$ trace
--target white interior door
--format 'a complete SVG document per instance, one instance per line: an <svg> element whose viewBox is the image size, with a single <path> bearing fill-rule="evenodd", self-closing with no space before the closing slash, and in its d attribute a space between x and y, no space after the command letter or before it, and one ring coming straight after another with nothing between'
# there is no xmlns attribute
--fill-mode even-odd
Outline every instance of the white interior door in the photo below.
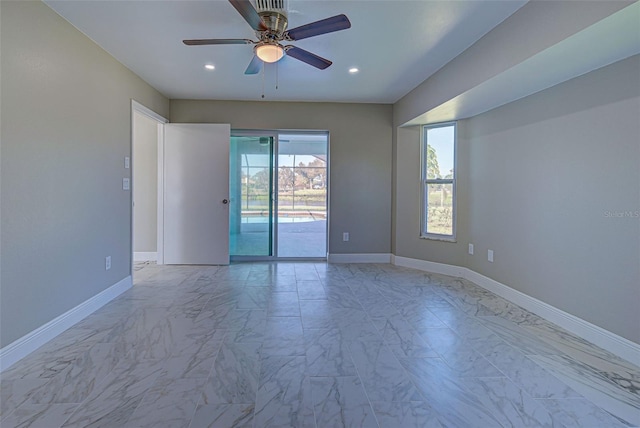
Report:
<svg viewBox="0 0 640 428"><path fill-rule="evenodd" d="M230 124L165 124L164 170L164 264L229 264L229 166Z"/></svg>

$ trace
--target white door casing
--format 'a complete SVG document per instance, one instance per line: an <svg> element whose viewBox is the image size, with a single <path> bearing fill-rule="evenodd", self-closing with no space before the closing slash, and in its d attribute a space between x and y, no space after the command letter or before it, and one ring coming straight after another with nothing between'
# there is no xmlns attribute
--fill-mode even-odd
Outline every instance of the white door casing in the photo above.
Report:
<svg viewBox="0 0 640 428"><path fill-rule="evenodd" d="M229 160L230 124L165 124L164 158L164 225L163 250L165 264L186 264L223 265L229 263Z"/></svg>

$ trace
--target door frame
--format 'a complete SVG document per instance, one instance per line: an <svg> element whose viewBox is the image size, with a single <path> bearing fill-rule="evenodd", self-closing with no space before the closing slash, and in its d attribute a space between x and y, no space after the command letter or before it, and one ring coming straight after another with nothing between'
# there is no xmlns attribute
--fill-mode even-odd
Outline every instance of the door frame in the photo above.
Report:
<svg viewBox="0 0 640 428"><path fill-rule="evenodd" d="M164 219L161 205L163 196L163 179L161 166L164 158L164 126L169 120L135 100L131 98L131 109L130 118L131 122L130 133L129 161L130 173L130 204L131 208L130 229L130 254L131 258L130 265L130 274L133 274L134 258L133 254L134 246L134 219L133 190L135 186L134 171L133 146L135 142L134 140L135 112L143 115L157 122L157 140L158 166L157 199L158 203L157 212L157 242L156 246L157 260L157 264L163 264L162 248L163 240L162 226Z"/></svg>

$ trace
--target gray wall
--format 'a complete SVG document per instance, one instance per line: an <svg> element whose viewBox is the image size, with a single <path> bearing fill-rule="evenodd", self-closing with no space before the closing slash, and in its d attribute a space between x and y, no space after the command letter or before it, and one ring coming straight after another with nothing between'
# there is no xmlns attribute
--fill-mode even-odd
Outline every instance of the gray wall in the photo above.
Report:
<svg viewBox="0 0 640 428"><path fill-rule="evenodd" d="M477 255L468 259L470 268L626 338L640 344L640 218L611 218L606 212L640 211L640 57L636 56L462 123L469 151L469 240L477 245ZM486 248L495 249L495 263L486 262Z"/></svg>
<svg viewBox="0 0 640 428"><path fill-rule="evenodd" d="M130 156L131 124L131 97L167 117L169 101L136 76L41 2L6 2L1 3L1 90L2 94L1 129L1 206L0 343L3 347L130 275L131 243L131 193L122 190L122 178L128 176L130 171L124 169L124 156ZM112 269L105 272L105 258L112 255Z"/></svg>
<svg viewBox="0 0 640 428"><path fill-rule="evenodd" d="M154 120L135 111L133 125L132 157L133 171L133 248L133 252L157 252L157 212L158 152L157 148L158 142L158 123Z"/></svg>
<svg viewBox="0 0 640 428"><path fill-rule="evenodd" d="M419 240L419 136L413 129L398 128L396 179L396 255L464 266L630 340L640 344L640 219L636 214L640 208L640 56L635 56L531 96L459 123L458 208L458 243ZM475 256L466 255L467 243L475 243ZM495 263L487 262L487 249L495 250ZM634 217L611 217L614 213L631 211Z"/></svg>
<svg viewBox="0 0 640 428"><path fill-rule="evenodd" d="M263 102L178 100L171 100L170 122L230 123L233 129L265 129L326 130L330 131L330 253L389 253L391 249L390 237L391 221L392 118L392 105L362 104ZM342 232L350 232L350 242L342 242Z"/></svg>

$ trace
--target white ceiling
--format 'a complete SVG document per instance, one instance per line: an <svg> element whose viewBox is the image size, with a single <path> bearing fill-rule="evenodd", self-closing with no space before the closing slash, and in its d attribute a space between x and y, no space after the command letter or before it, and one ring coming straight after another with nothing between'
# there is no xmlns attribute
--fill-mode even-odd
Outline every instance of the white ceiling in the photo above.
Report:
<svg viewBox="0 0 640 428"><path fill-rule="evenodd" d="M323 0L288 0L289 28L294 27L342 13L348 16L352 24L350 29L290 43L333 61L333 65L322 71L288 57L274 65L267 65L264 74L249 76L243 74L253 55L251 45L184 46L182 39L213 38L255 38L253 30L226 0L201 1L45 1L49 6L144 80L171 99L260 100L264 90L265 100L393 103L399 99L521 7L526 0L493 1L485 0L453 1L399 0L384 1L374 0L331 1ZM348 73L349 67L358 67L361 71L354 76ZM204 70L205 63L215 64L215 71ZM276 68L278 85L276 90Z"/></svg>
<svg viewBox="0 0 640 428"><path fill-rule="evenodd" d="M517 65L453 98L404 124L406 126L442 122L471 117L489 110L535 93L589 72L640 53L640 2L636 2L582 30Z"/></svg>

